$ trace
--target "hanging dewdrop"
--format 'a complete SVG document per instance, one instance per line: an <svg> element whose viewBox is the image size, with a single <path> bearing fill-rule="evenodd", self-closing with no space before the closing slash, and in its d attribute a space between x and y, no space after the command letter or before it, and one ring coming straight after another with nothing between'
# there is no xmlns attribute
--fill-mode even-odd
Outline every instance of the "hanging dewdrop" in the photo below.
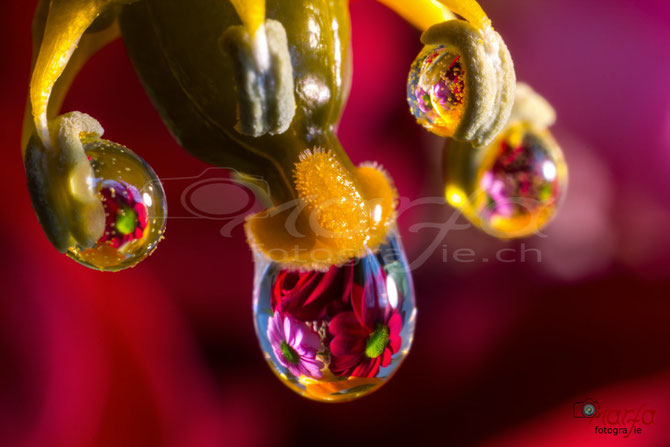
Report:
<svg viewBox="0 0 670 447"><path fill-rule="evenodd" d="M422 34L421 41L425 46L412 65L408 79L407 96L411 111L421 125L437 135L471 143L476 147L487 145L500 131L508 120L514 100L515 74L512 60L504 41L492 27L489 19L475 2L445 1L444 3L467 20L450 20L433 25Z"/></svg>
<svg viewBox="0 0 670 447"><path fill-rule="evenodd" d="M462 212L477 227L498 238L516 238L529 236L538 232L548 224L556 214L567 191L568 175L563 153L548 129L555 122L555 112L549 103L525 84L521 83L517 86L514 107L509 121L504 129L490 145L477 149L468 143L451 140L446 143L444 151L445 193L448 202Z"/></svg>

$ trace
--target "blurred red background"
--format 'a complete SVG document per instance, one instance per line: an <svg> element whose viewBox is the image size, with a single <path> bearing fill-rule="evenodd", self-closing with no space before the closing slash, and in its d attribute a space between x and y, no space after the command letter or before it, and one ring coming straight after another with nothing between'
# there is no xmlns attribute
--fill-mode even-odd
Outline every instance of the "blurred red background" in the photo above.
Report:
<svg viewBox="0 0 670 447"><path fill-rule="evenodd" d="M420 314L413 350L396 376L382 390L353 404L327 405L307 401L285 388L267 368L257 345L251 316L252 260L240 225L229 238L221 235L222 220L169 219L167 237L155 254L136 268L113 275L87 270L56 252L45 239L30 205L18 147L30 62L30 24L35 1L2 2L0 36L1 83L0 121L3 205L0 234L4 256L0 276L0 445L8 447L374 445L481 445L485 446L614 445L626 442L644 446L670 446L670 125L670 6L666 0L482 0L482 4L511 49L519 77L547 97L557 109L560 119L554 129L571 167L571 187L561 215L540 237L503 244L475 230L450 231L433 252L427 251L438 229L411 227L418 223L444 223L453 211L437 204L413 207L399 217L409 259L419 267L413 272ZM354 86L339 133L353 161L378 160L392 173L401 195L411 200L441 195L440 140L421 131L406 109L404 86L409 65L420 48L419 33L373 0L353 2ZM119 40L101 52L84 69L66 102L65 111L82 110L101 120L108 138L133 148L147 160L162 178L197 176L206 166L181 149L172 139L146 97ZM602 411L654 410L654 424L637 423L643 432L629 437L595 434L595 428L608 422L572 418L573 402L595 398ZM503 247L540 250L542 258L510 263L481 261ZM480 260L462 264L442 255L463 247L475 249ZM179 194L168 197L169 207L179 208Z"/></svg>

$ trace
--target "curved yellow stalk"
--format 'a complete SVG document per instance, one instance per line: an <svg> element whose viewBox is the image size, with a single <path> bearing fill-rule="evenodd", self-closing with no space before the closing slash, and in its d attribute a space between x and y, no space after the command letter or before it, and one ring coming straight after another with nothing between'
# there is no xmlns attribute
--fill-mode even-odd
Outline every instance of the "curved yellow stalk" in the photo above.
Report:
<svg viewBox="0 0 670 447"><path fill-rule="evenodd" d="M391 9L411 24L421 30L425 30L434 24L457 18L448 8L437 0L377 0Z"/></svg>
<svg viewBox="0 0 670 447"><path fill-rule="evenodd" d="M39 136L46 148L51 146L49 134L47 112L49 100L54 84L63 72L82 35L99 14L104 5L99 2L84 0L54 0L51 4L51 8L47 19L41 46L33 71L30 87L30 98L34 122Z"/></svg>
<svg viewBox="0 0 670 447"><path fill-rule="evenodd" d="M456 14L464 18L474 26L478 28L484 28L490 26L490 20L476 0L379 0L378 1L393 10L410 23L420 29L424 30L435 24L450 20L456 19Z"/></svg>
<svg viewBox="0 0 670 447"><path fill-rule="evenodd" d="M106 28L94 33L85 33L81 38L77 47L57 81L51 87L51 92L48 99L47 110L47 120L51 120L59 113L66 94L80 70L91 57L106 45L120 37L119 24L115 21ZM49 5L49 0L41 0L33 23L33 45L34 57L37 58L46 24ZM21 150L24 155L28 141L35 130L35 122L33 117L31 101L29 97L26 109L22 134ZM43 89L50 86L43 84Z"/></svg>
<svg viewBox="0 0 670 447"><path fill-rule="evenodd" d="M52 147L48 126L48 117L49 103L54 86L65 70L84 33L94 21L106 8L115 3L130 3L135 0L52 0L46 21L39 51L33 70L30 86L30 100L33 120L38 136L46 148Z"/></svg>

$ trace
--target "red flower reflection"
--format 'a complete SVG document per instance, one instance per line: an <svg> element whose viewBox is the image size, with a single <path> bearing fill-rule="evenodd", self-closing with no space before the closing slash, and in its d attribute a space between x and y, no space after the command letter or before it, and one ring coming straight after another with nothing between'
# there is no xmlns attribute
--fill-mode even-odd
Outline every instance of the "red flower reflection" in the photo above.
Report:
<svg viewBox="0 0 670 447"><path fill-rule="evenodd" d="M329 324L329 331L333 337L330 345L331 361L329 367L334 374L341 376L368 377L374 377L378 374L380 367L390 366L392 355L399 351L402 341L400 334L402 327L402 318L399 312L386 305L382 309L378 300L378 287L385 287L385 282L380 282L376 279L365 287L354 283L352 292L352 302L354 311L343 312L335 316Z"/></svg>
<svg viewBox="0 0 670 447"><path fill-rule="evenodd" d="M128 183L111 180L105 180L100 191L106 216L105 231L102 237L98 240L98 244L107 243L115 248L119 248L131 241L142 238L148 223L148 215L147 208L138 189Z"/></svg>
<svg viewBox="0 0 670 447"><path fill-rule="evenodd" d="M271 304L273 312L288 313L298 320L307 321L319 320L328 316L332 316L345 309L349 302L352 288L354 268L352 264L347 264L341 267L332 267L326 272L296 272L285 270L280 271L274 283L272 290Z"/></svg>

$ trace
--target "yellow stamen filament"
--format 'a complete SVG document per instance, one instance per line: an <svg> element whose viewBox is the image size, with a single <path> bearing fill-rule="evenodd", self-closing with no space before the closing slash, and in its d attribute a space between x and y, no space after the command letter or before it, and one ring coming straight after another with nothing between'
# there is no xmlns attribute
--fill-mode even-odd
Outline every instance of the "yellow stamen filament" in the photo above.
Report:
<svg viewBox="0 0 670 447"><path fill-rule="evenodd" d="M424 30L435 24L450 20L456 19L455 13L459 15L476 27L481 29L490 26L490 21L481 7L475 0L377 0L381 3L393 10L410 23L420 29Z"/></svg>
<svg viewBox="0 0 670 447"><path fill-rule="evenodd" d="M52 0L41 38L41 45L35 63L30 84L30 103L32 111L32 118L38 135L44 146L50 148L51 144L48 123L50 109L54 109L50 104L52 92L56 83L67 68L73 54L77 49L83 34L96 18L110 6L114 4L128 4L136 0ZM81 53L81 57L77 58L76 65L60 88L55 102L58 107L64 94L77 71L89 56L115 37L114 33L105 33L103 38L92 39ZM45 6L41 3L39 11L44 11Z"/></svg>
<svg viewBox="0 0 670 447"><path fill-rule="evenodd" d="M33 118L40 138L46 147L51 147L51 142L49 136L47 113L49 99L54 85L63 72L82 35L108 2L81 0L54 0L51 6L41 47L35 65L30 85L30 98L32 105Z"/></svg>
<svg viewBox="0 0 670 447"><path fill-rule="evenodd" d="M256 32L265 21L266 7L265 0L230 0L241 20L243 24L247 29L250 36L254 36Z"/></svg>
<svg viewBox="0 0 670 447"><path fill-rule="evenodd" d="M377 0L394 11L414 26L422 30L424 30L437 23L456 18L454 14L444 5L437 0Z"/></svg>

